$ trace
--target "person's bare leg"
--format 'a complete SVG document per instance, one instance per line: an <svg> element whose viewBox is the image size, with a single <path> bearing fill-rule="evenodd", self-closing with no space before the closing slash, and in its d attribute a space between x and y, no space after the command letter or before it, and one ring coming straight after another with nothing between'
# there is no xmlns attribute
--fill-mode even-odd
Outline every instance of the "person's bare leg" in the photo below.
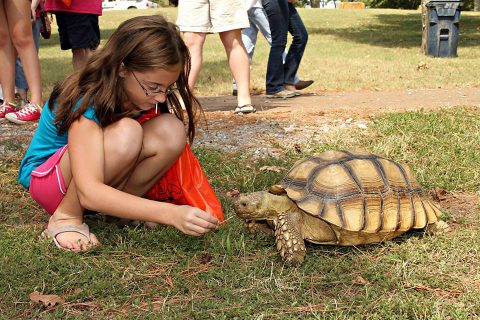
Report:
<svg viewBox="0 0 480 320"><path fill-rule="evenodd" d="M230 68L237 85L237 94L238 106L243 106L251 103L250 90L249 86L250 84L250 72L248 56L242 40L240 28L235 30L226 31L220 33L220 37L225 49Z"/></svg>
<svg viewBox="0 0 480 320"><path fill-rule="evenodd" d="M206 33L185 32L183 38L186 45L189 50L191 58L191 70L189 76L188 83L191 90L193 90L195 86L196 80L197 80L201 70L203 61L203 48L206 37Z"/></svg>
<svg viewBox="0 0 480 320"><path fill-rule="evenodd" d="M140 196L144 195L165 173L175 162L180 155L184 148L186 143L186 138L184 126L177 118L169 114L158 117L143 124L144 132L144 147L133 172L131 176L128 180L123 190L126 192ZM153 228L157 226L156 222L147 222L144 223L148 227ZM138 221L133 222L138 224Z"/></svg>
<svg viewBox="0 0 480 320"><path fill-rule="evenodd" d="M2 86L2 89L4 100L10 102L14 103L14 92L15 70L15 52L10 36L7 21L5 9L6 4L10 0L0 0L0 71L0 82Z"/></svg>
<svg viewBox="0 0 480 320"><path fill-rule="evenodd" d="M81 49L72 49L72 59L73 67L74 71L76 71L83 67L87 62L91 55L93 54L94 50L88 48L85 48Z"/></svg>
<svg viewBox="0 0 480 320"><path fill-rule="evenodd" d="M134 119L123 119L105 128L104 133L105 166L105 183L114 187L121 188L130 175L131 172L138 159L142 146L143 133L140 125ZM68 188L66 195L50 219L48 225L47 229L50 230L66 225L79 225L83 223L83 213L84 209L81 205L77 195L76 186L72 176L69 157L69 153L67 150L60 161L60 166L64 181ZM98 244L97 238L93 235L91 236L92 244L85 237L76 232L65 232L57 235L56 239L62 247L77 251L82 250L86 250L93 245Z"/></svg>
<svg viewBox="0 0 480 320"><path fill-rule="evenodd" d="M30 17L31 13L29 1L5 1L5 11L8 18L8 26L12 42L21 60L31 94L30 101L35 104L43 105L40 65L38 55L33 38L31 21Z"/></svg>
<svg viewBox="0 0 480 320"><path fill-rule="evenodd" d="M131 175L127 181L123 190L128 193L140 196L144 195L165 173L175 162L185 147L186 141L185 129L183 123L173 115L169 114L165 114L148 121L143 124L143 148Z"/></svg>

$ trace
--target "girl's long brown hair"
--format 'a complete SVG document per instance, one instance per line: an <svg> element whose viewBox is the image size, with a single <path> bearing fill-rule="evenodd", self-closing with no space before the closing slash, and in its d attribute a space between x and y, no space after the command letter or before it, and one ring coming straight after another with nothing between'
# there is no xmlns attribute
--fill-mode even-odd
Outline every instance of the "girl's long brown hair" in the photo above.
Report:
<svg viewBox="0 0 480 320"><path fill-rule="evenodd" d="M199 102L193 95L188 86L188 77L191 65L189 52L184 43L176 26L159 15L136 17L123 22L111 36L103 48L94 53L84 68L70 75L60 84L55 86L49 100L49 108L53 111L56 104L56 114L54 122L59 132L63 132L92 105L102 128L124 117L126 112L121 109L122 102L126 100L122 81L118 74L122 62L129 71L145 71L155 68L167 69L172 66L179 64L182 71L176 83L180 96L184 103L188 120L187 136L192 143L195 134L195 124L198 113L201 109ZM162 109L169 105L179 119L186 122L180 102L176 95L168 95ZM75 108L78 102L79 106Z"/></svg>

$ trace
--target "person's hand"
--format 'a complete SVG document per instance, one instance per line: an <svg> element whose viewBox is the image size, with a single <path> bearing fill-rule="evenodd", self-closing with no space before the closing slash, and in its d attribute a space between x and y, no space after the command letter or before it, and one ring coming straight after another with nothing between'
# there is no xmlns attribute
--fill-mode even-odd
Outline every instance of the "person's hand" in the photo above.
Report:
<svg viewBox="0 0 480 320"><path fill-rule="evenodd" d="M36 9L38 6L40 0L32 0L31 3L31 17L32 21L35 21L36 19Z"/></svg>
<svg viewBox="0 0 480 320"><path fill-rule="evenodd" d="M194 236L200 236L211 230L217 229L219 223L218 219L212 216L208 213L202 210L195 207L185 205L183 206L178 206L179 210L175 214L173 225L176 228L186 234Z"/></svg>

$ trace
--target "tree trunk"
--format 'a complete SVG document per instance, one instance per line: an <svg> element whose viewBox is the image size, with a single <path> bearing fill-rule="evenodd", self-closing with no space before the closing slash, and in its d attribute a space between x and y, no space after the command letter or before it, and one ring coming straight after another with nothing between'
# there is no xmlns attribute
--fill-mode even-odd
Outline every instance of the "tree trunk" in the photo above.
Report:
<svg viewBox="0 0 480 320"><path fill-rule="evenodd" d="M428 38L428 32L429 22L428 11L426 5L429 1L430 0L422 0L421 6L422 8L422 12L421 16L422 20L422 34L421 53L422 53L426 55L428 54L427 42Z"/></svg>
<svg viewBox="0 0 480 320"><path fill-rule="evenodd" d="M478 11L476 12L480 11L480 0L474 0L474 11Z"/></svg>

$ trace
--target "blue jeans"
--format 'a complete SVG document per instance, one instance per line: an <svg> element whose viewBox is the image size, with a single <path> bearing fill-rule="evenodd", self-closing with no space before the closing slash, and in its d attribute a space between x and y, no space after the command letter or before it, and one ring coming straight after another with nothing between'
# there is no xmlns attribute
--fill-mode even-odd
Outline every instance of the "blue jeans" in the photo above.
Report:
<svg viewBox="0 0 480 320"><path fill-rule="evenodd" d="M251 7L247 12L250 24L249 27L242 30L242 40L246 49L248 56L250 65L252 61L257 40L258 32L260 31L270 46L271 46L272 42L270 27L267 16L265 12L264 8L256 7ZM298 83L299 79L297 75L295 75L294 83ZM236 90L236 83L233 79L233 89ZM287 54L285 51L283 54L283 62L285 59Z"/></svg>
<svg viewBox="0 0 480 320"><path fill-rule="evenodd" d="M263 4L268 18L271 31L272 41L267 67L266 84L266 90L267 94L273 94L283 90L285 84L295 84L295 76L298 70L308 39L308 33L299 14L292 3L290 3L286 0L263 0ZM284 63L283 65L282 56L286 46L288 32L292 33L293 39Z"/></svg>
<svg viewBox="0 0 480 320"><path fill-rule="evenodd" d="M18 88L25 89L23 90L28 90L28 85L23 68L20 58L17 56L16 60L15 81L15 86ZM34 41L38 53L39 45L39 38L41 22L39 18L37 19L36 19L32 26L32 30Z"/></svg>

